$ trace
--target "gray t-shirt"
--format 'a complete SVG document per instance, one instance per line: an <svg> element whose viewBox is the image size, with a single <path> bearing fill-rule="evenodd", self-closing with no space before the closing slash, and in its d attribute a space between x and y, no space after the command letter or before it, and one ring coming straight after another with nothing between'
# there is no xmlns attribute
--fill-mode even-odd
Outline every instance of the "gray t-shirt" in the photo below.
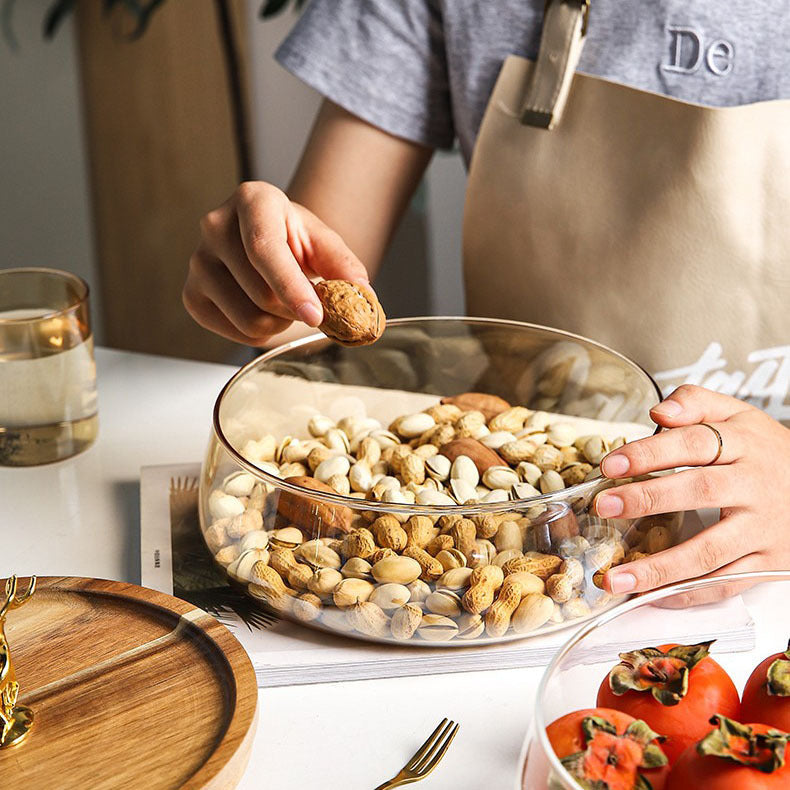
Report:
<svg viewBox="0 0 790 790"><path fill-rule="evenodd" d="M503 60L510 53L534 58L538 51L544 0L312 0L276 55L280 63L332 101L391 134L433 147L448 148L457 137L465 161L469 160L486 105ZM627 85L714 107L790 97L790 1L774 0L591 0L589 29L578 70Z"/></svg>

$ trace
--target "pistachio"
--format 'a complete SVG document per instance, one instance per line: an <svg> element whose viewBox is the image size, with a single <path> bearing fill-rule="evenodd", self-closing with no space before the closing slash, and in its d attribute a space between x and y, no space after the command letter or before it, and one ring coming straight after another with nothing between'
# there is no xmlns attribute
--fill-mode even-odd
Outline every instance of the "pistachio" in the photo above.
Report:
<svg viewBox="0 0 790 790"><path fill-rule="evenodd" d="M525 482L521 482L514 485L511 490L511 493L514 499L529 499L537 496L541 496L541 491L530 484Z"/></svg>
<svg viewBox="0 0 790 790"><path fill-rule="evenodd" d="M411 594L409 590L405 585L393 583L386 583L376 587L371 594L368 600L376 604L383 610L391 610L399 608L404 605L410 600Z"/></svg>
<svg viewBox="0 0 790 790"><path fill-rule="evenodd" d="M266 531L262 530L255 530L244 535L239 545L240 551L243 553L251 549L266 549L269 543L269 537Z"/></svg>
<svg viewBox="0 0 790 790"><path fill-rule="evenodd" d="M427 641L448 641L453 638L458 634L458 626L454 621L448 617L437 614L424 614L420 624L417 629L417 634Z"/></svg>
<svg viewBox="0 0 790 790"><path fill-rule="evenodd" d="M358 492L367 493L373 486L371 470L367 460L360 460L350 466L348 474L349 483L351 490Z"/></svg>
<svg viewBox="0 0 790 790"><path fill-rule="evenodd" d="M441 588L453 591L464 590L469 586L471 577L473 570L471 567L460 567L446 570L436 582L437 588Z"/></svg>
<svg viewBox="0 0 790 790"><path fill-rule="evenodd" d="M542 471L539 466L529 461L523 461L518 464L516 472L519 474L520 479L534 487L542 474Z"/></svg>
<svg viewBox="0 0 790 790"><path fill-rule="evenodd" d="M317 466L314 473L314 478L324 483L328 483L329 479L335 475L340 475L344 476L348 475L350 468L350 463L348 459L345 455L336 455L326 459Z"/></svg>
<svg viewBox="0 0 790 790"><path fill-rule="evenodd" d="M315 594L321 596L327 596L342 582L343 578L340 572L331 568L320 568L315 572L307 584L308 589Z"/></svg>
<svg viewBox="0 0 790 790"><path fill-rule="evenodd" d="M435 555L436 560L440 562L444 571L466 567L467 558L460 550L453 548L442 550ZM450 537L448 536L439 536L442 537Z"/></svg>
<svg viewBox="0 0 790 790"><path fill-rule="evenodd" d="M464 480L458 479L451 479L449 484L452 495L456 502L460 504L478 501L478 493L475 487Z"/></svg>
<svg viewBox="0 0 790 790"><path fill-rule="evenodd" d="M272 535L270 541L272 546L283 548L294 549L303 543L304 538L302 533L297 527L287 527L281 529L275 530Z"/></svg>
<svg viewBox="0 0 790 790"><path fill-rule="evenodd" d="M527 633L536 629L545 624L553 616L555 609L554 603L549 597L539 593L529 593L521 601L511 619L511 623L515 632L519 634Z"/></svg>
<svg viewBox="0 0 790 790"><path fill-rule="evenodd" d="M421 603L425 601L427 597L431 592L430 586L425 582L420 579L418 579L406 585L410 593L410 601L413 603Z"/></svg>
<svg viewBox="0 0 790 790"><path fill-rule="evenodd" d="M285 463L279 466L279 476L284 479L292 477L303 477L307 475L307 469L305 465L301 463Z"/></svg>
<svg viewBox="0 0 790 790"><path fill-rule="evenodd" d="M236 497L242 497L250 495L256 483L256 478L251 474L244 472L232 474L225 478L222 484L222 488L226 494Z"/></svg>
<svg viewBox="0 0 790 790"><path fill-rule="evenodd" d="M514 470L507 466L491 466L483 474L482 481L489 489L499 489L510 490L511 487L519 483L519 476Z"/></svg>
<svg viewBox="0 0 790 790"><path fill-rule="evenodd" d="M548 442L558 448L570 446L575 439L577 432L572 424L560 422L549 424L547 431Z"/></svg>
<svg viewBox="0 0 790 790"><path fill-rule="evenodd" d="M371 574L372 565L366 560L359 557L352 557L341 567L341 573L344 578L356 578L363 579L368 581L372 581L372 572Z"/></svg>
<svg viewBox="0 0 790 790"><path fill-rule="evenodd" d="M372 570L373 576L377 582L382 583L392 582L406 585L418 579L423 570L416 560L409 557L394 555L383 559L373 565Z"/></svg>
<svg viewBox="0 0 790 790"><path fill-rule="evenodd" d="M491 503L506 502L509 498L509 492L501 489L496 489L489 492L480 499L480 502L486 504Z"/></svg>
<svg viewBox="0 0 790 790"><path fill-rule="evenodd" d="M300 463L304 464L307 460L310 452L313 448L313 445L306 442L302 442L294 439L286 446L282 450L280 454L280 463Z"/></svg>
<svg viewBox="0 0 790 790"><path fill-rule="evenodd" d="M476 486L480 478L477 467L472 459L466 455L458 455L452 463L450 474L450 478L463 481L472 487Z"/></svg>
<svg viewBox="0 0 790 790"><path fill-rule="evenodd" d="M302 622L310 622L317 619L320 615L322 606L321 599L313 593L302 593L292 601L291 610L295 618Z"/></svg>
<svg viewBox="0 0 790 790"><path fill-rule="evenodd" d="M335 422L326 416L318 414L311 417L308 423L308 430L311 436L318 438L324 437L330 429L336 427Z"/></svg>
<svg viewBox="0 0 790 790"><path fill-rule="evenodd" d="M467 557L467 563L469 568L474 569L491 563L496 555L496 549L491 541L479 539L476 540L470 556Z"/></svg>
<svg viewBox="0 0 790 790"><path fill-rule="evenodd" d="M587 460L594 466L598 466L607 452L607 448L605 440L600 436L592 436L587 438L582 447L582 451Z"/></svg>
<svg viewBox="0 0 790 790"><path fill-rule="evenodd" d="M424 412L414 414L400 418L391 426L393 431L404 438L409 439L417 437L436 426L436 422L432 416Z"/></svg>
<svg viewBox="0 0 790 790"><path fill-rule="evenodd" d="M302 561L306 563L315 569L324 568L331 568L337 570L342 566L342 560L338 553L324 544L320 540L314 539L301 544L295 551L296 556Z"/></svg>
<svg viewBox="0 0 790 790"><path fill-rule="evenodd" d="M514 434L508 431L494 431L480 439L481 443L493 450L498 450L505 444L516 441L516 438Z"/></svg>
<svg viewBox="0 0 790 790"><path fill-rule="evenodd" d="M375 589L373 584L362 579L352 578L345 578L332 590L332 597L335 605L341 608L346 608L369 599Z"/></svg>
<svg viewBox="0 0 790 790"><path fill-rule="evenodd" d="M458 504L453 498L442 492L425 489L418 494L416 498L416 503L420 505L443 506L454 506Z"/></svg>
<svg viewBox="0 0 790 790"><path fill-rule="evenodd" d="M247 534L251 532L260 530L263 524L263 518L260 511L249 508L239 515L231 517L225 527L226 532L228 537L233 540L237 540L242 538Z"/></svg>
<svg viewBox="0 0 790 790"><path fill-rule="evenodd" d="M425 603L426 608L432 613L443 615L450 617L457 617L462 612L461 599L456 593L449 590L436 590L427 596Z"/></svg>
<svg viewBox="0 0 790 790"><path fill-rule="evenodd" d="M520 571L510 574L508 577L519 583L521 587L523 596L534 593L544 594L546 587L545 582L538 576L528 571Z"/></svg>
<svg viewBox="0 0 790 790"><path fill-rule="evenodd" d="M238 581L249 582L252 569L256 562L261 562L268 565L269 553L266 549L253 548L242 553L229 565L227 570L229 575Z"/></svg>
<svg viewBox="0 0 790 790"><path fill-rule="evenodd" d="M463 639L474 639L482 635L485 629L485 622L482 615L464 612L457 620L458 628L458 638Z"/></svg>
<svg viewBox="0 0 790 790"><path fill-rule="evenodd" d="M417 606L413 604L407 604L394 612L390 625L390 629L394 638L401 640L406 640L411 638L421 623L423 618L422 610Z"/></svg>
<svg viewBox="0 0 790 790"><path fill-rule="evenodd" d="M356 630L365 635L378 638L384 638L390 634L390 619L379 606L370 601L362 601L355 604L348 614L349 622L354 626Z"/></svg>
<svg viewBox="0 0 790 790"><path fill-rule="evenodd" d="M555 470L549 469L550 470L544 471L538 483L540 489L543 494L552 493L564 490L565 486L565 483L559 473Z"/></svg>
<svg viewBox="0 0 790 790"><path fill-rule="evenodd" d="M341 451L343 453L350 453L350 445L348 437L343 431L338 428L330 428L323 438L326 445L329 449Z"/></svg>
<svg viewBox="0 0 790 790"><path fill-rule="evenodd" d="M237 515L241 515L245 510L245 506L239 498L226 494L221 489L216 489L209 494L208 503L208 508L211 515L214 519L230 518Z"/></svg>

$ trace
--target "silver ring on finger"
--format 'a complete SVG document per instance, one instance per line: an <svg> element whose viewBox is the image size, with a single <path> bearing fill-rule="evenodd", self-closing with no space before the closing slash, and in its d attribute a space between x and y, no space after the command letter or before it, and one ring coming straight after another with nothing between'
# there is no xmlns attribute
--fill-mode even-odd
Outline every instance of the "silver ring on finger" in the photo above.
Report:
<svg viewBox="0 0 790 790"><path fill-rule="evenodd" d="M716 453L713 459L705 465L710 466L716 464L723 452L723 439L719 430L712 425L704 422L699 423L699 424L711 430L715 436L718 444Z"/></svg>

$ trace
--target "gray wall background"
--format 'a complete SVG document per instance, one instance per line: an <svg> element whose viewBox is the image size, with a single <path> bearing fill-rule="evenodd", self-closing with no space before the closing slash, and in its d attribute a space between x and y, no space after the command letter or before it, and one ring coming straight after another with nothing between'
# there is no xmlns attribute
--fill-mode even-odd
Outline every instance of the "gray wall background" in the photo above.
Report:
<svg viewBox="0 0 790 790"><path fill-rule="evenodd" d="M94 320L99 316L98 264L95 258L74 30L68 20L53 41L43 42L40 27L50 0L27 0L13 4L13 27L18 47L14 48L0 39L0 269L18 266L52 266L70 270L85 278L93 288ZM459 155L436 155L392 245L376 287L390 316L463 313L460 242L465 176ZM264 23L257 16L261 0L247 0L255 161L259 177L284 186L289 179L310 128L320 97L277 65L270 56L295 19L291 12ZM96 326L96 341L102 342L101 326Z"/></svg>
<svg viewBox="0 0 790 790"><path fill-rule="evenodd" d="M18 44L15 49L0 37L0 269L24 266L43 266L66 269L82 276L91 285L94 299L98 294L90 212L89 190L81 113L77 58L72 24L69 19L53 41L44 43L41 35L42 21L51 0L26 0L13 5L13 29ZM101 338L101 326L95 326L97 339ZM93 309L94 326L100 311Z"/></svg>

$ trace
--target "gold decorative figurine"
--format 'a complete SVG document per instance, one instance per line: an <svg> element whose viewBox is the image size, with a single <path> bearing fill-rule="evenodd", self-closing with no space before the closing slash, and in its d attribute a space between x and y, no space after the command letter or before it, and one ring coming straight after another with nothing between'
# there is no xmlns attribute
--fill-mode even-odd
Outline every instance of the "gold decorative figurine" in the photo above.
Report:
<svg viewBox="0 0 790 790"><path fill-rule="evenodd" d="M34 593L36 584L36 576L31 577L27 592L17 595L18 581L16 576L10 576L6 582L4 599L0 595L0 668L0 749L16 744L26 736L33 723L33 711L29 708L16 705L19 690L11 660L10 649L4 632L5 620L8 612L23 605Z"/></svg>

